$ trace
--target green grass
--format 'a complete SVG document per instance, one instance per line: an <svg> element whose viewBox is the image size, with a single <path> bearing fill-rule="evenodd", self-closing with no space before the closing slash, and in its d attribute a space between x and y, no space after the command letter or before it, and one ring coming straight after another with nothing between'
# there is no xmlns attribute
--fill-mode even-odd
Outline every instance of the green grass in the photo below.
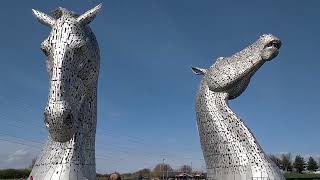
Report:
<svg viewBox="0 0 320 180"><path fill-rule="evenodd" d="M318 179L320 180L320 174L307 174L291 173L286 173L284 174L286 178L287 179L292 180L296 178L297 180L310 179L314 179L314 180Z"/></svg>

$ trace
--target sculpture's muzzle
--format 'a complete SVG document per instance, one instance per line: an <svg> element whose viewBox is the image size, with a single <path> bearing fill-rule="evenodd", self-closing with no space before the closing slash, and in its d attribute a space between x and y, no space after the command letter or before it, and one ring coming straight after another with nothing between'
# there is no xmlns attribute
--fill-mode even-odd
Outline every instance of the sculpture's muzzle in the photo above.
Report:
<svg viewBox="0 0 320 180"><path fill-rule="evenodd" d="M44 114L45 118L45 124L48 130L51 137L54 141L63 142L69 141L72 137L73 136L75 131L74 124L74 119L70 106L67 105L69 104L63 101L49 103L45 110Z"/></svg>

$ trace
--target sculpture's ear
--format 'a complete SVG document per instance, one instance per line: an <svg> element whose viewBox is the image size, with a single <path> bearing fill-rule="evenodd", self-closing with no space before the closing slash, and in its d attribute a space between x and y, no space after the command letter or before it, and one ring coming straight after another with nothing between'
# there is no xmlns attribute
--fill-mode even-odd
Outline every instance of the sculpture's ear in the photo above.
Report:
<svg viewBox="0 0 320 180"><path fill-rule="evenodd" d="M52 17L46 14L36 10L32 9L33 14L41 24L45 25L49 27L52 27L54 24L56 20Z"/></svg>
<svg viewBox="0 0 320 180"><path fill-rule="evenodd" d="M207 71L208 70L196 67L191 67L194 74L199 75L205 75Z"/></svg>
<svg viewBox="0 0 320 180"><path fill-rule="evenodd" d="M77 20L80 24L85 25L89 24L96 16L97 12L98 13L102 6L101 2L100 4L93 8L89 10L77 18Z"/></svg>

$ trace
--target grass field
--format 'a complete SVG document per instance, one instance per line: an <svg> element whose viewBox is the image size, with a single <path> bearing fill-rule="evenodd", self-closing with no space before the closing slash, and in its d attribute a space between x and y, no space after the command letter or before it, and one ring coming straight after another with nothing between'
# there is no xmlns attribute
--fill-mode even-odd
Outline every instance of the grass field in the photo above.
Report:
<svg viewBox="0 0 320 180"><path fill-rule="evenodd" d="M320 180L320 174L307 174L291 173L285 173L285 176L287 180L295 180L293 179L301 180L305 179L308 180L306 179L312 180L310 179L316 180Z"/></svg>

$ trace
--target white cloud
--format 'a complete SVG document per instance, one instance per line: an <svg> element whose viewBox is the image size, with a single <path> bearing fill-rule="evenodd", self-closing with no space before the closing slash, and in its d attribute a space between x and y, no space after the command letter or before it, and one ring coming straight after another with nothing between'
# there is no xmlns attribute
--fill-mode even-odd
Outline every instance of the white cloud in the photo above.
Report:
<svg viewBox="0 0 320 180"><path fill-rule="evenodd" d="M5 142L0 142L0 147L2 147L4 148L1 148L0 157L0 169L5 168L24 168L28 167L31 163L32 159L35 158L37 153L39 153L37 150L23 146Z"/></svg>
<svg viewBox="0 0 320 180"><path fill-rule="evenodd" d="M30 153L29 153L24 149L20 149L16 151L12 154L10 154L7 160L10 163L20 162L30 158Z"/></svg>

